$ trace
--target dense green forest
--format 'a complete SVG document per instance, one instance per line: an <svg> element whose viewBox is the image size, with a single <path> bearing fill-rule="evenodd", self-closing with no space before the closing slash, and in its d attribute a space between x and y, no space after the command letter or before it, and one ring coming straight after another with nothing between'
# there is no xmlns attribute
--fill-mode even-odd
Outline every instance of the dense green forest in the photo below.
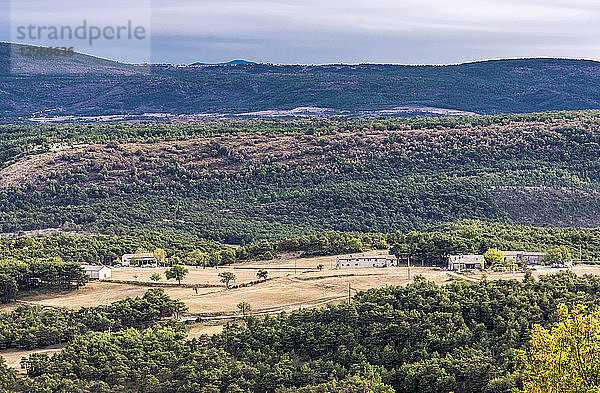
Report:
<svg viewBox="0 0 600 393"><path fill-rule="evenodd" d="M513 280L470 283L459 281L442 287L418 277L406 287L387 287L358 293L350 303L314 310L305 310L260 318L246 316L244 324L229 324L221 334L186 341L183 328L172 325L152 327L144 331L126 329L110 333L90 332L75 336L63 352L53 356L33 355L24 363L29 376L16 382L0 380L13 391L34 392L284 392L313 392L482 393L508 393L520 385L520 376L514 369L515 351L525 347L534 322L548 328L557 321L557 308L559 304L588 306L591 310L597 309L600 279L594 276L578 277L568 271L535 280L529 275L521 282ZM6 373L3 378L10 379L11 373Z"/></svg>
<svg viewBox="0 0 600 393"><path fill-rule="evenodd" d="M0 348L20 348L31 349L69 342L76 336L92 331L115 331L131 327L141 329L149 327L161 319L180 315L188 309L181 302L170 299L160 288L148 290L143 297L129 298L107 305L103 305L77 310L58 308L43 308L39 306L21 305L14 311L0 314Z"/></svg>
<svg viewBox="0 0 600 393"><path fill-rule="evenodd" d="M78 54L72 57L57 57L33 59L16 55L11 58L11 49L18 53L16 46L0 42L0 81L5 92L0 98L0 117L16 118L43 111L45 115L110 115L126 113L239 113L267 110L284 110L310 106L330 108L349 115L359 115L370 110L388 109L400 106L424 106L456 109L481 113L525 112L564 109L600 109L600 81L596 71L598 62L583 60L553 59L522 59L490 61L444 66L412 66L369 64L348 65L338 64L317 66L303 65L273 65L265 64L185 68L169 66L134 66Z"/></svg>
<svg viewBox="0 0 600 393"><path fill-rule="evenodd" d="M118 235L144 231L189 233L223 242L241 244L265 238L273 240L330 230L342 232L408 232L462 219L470 219L538 226L596 226L600 224L598 157L600 150L600 116L594 112L565 112L540 114L410 119L249 120L180 124L5 126L0 128L4 167L0 175L0 231L13 232L47 228ZM61 146L88 144L56 151Z"/></svg>
<svg viewBox="0 0 600 393"><path fill-rule="evenodd" d="M7 303L14 299L19 291L26 291L36 289L55 289L68 290L78 288L87 282L87 278L80 264L73 261L66 262L59 258L46 258L21 260L13 258L0 259L0 302Z"/></svg>
<svg viewBox="0 0 600 393"><path fill-rule="evenodd" d="M134 234L121 236L113 235L109 236L105 235L70 236L66 235L42 237L36 237L18 236L14 238L0 238L0 260L16 259L21 260L29 260L49 258L59 258L66 261L93 264L104 264L109 265L119 263L122 255L140 250L151 252L158 248L165 250L167 257L166 263L171 264L169 259L175 258L184 259L193 251L198 251L206 253L220 252L229 248L222 244L211 240L204 239L193 234L185 234L170 232L163 233L153 232L139 232Z"/></svg>
<svg viewBox="0 0 600 393"><path fill-rule="evenodd" d="M578 259L580 250L583 261L594 262L600 259L600 228L544 228L469 220L463 220L458 222L442 224L430 228L426 231L379 233L344 233L329 231L275 240L262 239L235 249L221 243L204 239L192 234L139 232L134 235L120 236L114 235L78 236L22 237L0 239L0 262L46 260L50 263L60 261L109 265L120 262L120 255L141 250L153 252L157 249L164 249L166 254L165 265L171 265L178 263L210 266L226 264L242 260L275 258L286 252L300 252L300 256L333 255L364 251L368 249L388 249L400 256L410 256L415 260L429 265L444 264L446 255L475 253L482 254L490 248L509 250L544 251L563 245Z"/></svg>

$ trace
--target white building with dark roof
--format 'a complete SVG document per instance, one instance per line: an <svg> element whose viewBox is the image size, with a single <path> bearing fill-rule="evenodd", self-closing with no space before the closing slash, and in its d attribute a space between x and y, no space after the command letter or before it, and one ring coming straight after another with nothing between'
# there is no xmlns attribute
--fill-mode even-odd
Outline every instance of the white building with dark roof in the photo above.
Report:
<svg viewBox="0 0 600 393"><path fill-rule="evenodd" d="M505 261L508 262L512 261L516 263L522 263L528 265L537 265L542 264L543 259L546 253L542 252L537 252L515 251L502 251L505 257Z"/></svg>

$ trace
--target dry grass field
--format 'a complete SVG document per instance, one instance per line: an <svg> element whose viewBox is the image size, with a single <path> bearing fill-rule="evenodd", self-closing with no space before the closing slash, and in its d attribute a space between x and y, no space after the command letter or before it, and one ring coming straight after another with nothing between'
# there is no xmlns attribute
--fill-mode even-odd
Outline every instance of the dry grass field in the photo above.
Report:
<svg viewBox="0 0 600 393"><path fill-rule="evenodd" d="M339 302L347 297L349 284L352 292L389 285L403 285L409 282L406 267L379 269L360 269L334 270L336 257L332 256L308 258L299 258L291 253L271 261L258 261L242 263L227 267L205 269L189 267L190 273L182 283L192 285L196 284L200 286L197 290L190 287L169 286L164 288L166 293L172 297L183 301L189 308L190 313L217 318L238 312L237 305L243 301L249 302L257 314L291 310L303 307L316 307L331 302ZM163 275L165 268L120 268L113 271L113 279L127 281L132 283L93 282L78 291L63 293L44 293L26 297L22 300L35 304L78 308L110 303L128 296L140 296L152 285L150 278L151 273L160 272L163 278L160 282L166 282ZM422 267L411 267L411 278L420 275L439 284L446 284L461 277L438 268ZM219 271L232 271L236 276L238 285L255 281L257 269L266 269L269 274L269 280L254 285L227 290L218 276ZM488 273L488 279L522 279L524 273ZM579 274L589 273L600 275L600 267L590 266L578 266L573 270ZM535 276L556 272L557 269L544 268L533 272ZM481 279L481 274L472 274L465 279L476 280ZM318 264L324 265L324 269L320 271L316 270ZM208 284L212 287L201 287ZM370 252L376 254L382 252Z"/></svg>
<svg viewBox="0 0 600 393"><path fill-rule="evenodd" d="M211 286L225 286L220 281L218 274L224 271L232 271L236 276L236 283L242 284L257 280L257 269L237 269L234 267L205 268L188 266L189 273L181 283L191 285L196 284L200 286L204 285ZM113 269L112 276L113 280L137 282L150 283L154 283L149 277L154 273L159 273L162 277L159 283L166 283L177 284L176 280L166 280L164 273L166 269L162 267L160 268L119 268ZM290 273L290 271L271 270L268 277L281 277Z"/></svg>
<svg viewBox="0 0 600 393"><path fill-rule="evenodd" d="M208 284L215 287L198 288L197 292L191 287L166 286L164 291L172 297L183 301L189 308L190 314L201 315L204 322L190 324L187 337L194 338L205 334L212 335L222 331L223 325L233 314L238 314L237 305L243 301L251 303L255 315L312 307L319 307L329 303L339 303L347 298L349 284L353 295L357 291L389 285L403 285L409 283L407 268L367 269L334 270L336 257L297 258L297 255L286 255L281 258L270 261L250 262L219 269L197 269L189 266L190 273L183 282L187 284ZM138 284L145 282L151 286L150 275L155 272L164 273L164 268L156 269L122 268L113 270L113 279L132 281L132 283L93 282L76 291L59 293L41 293L25 297L23 301L35 304L76 308L107 304L126 297L143 295L150 286ZM418 275L442 285L461 278L474 281L481 279L482 273L463 276L437 268L423 267L411 267L411 279ZM271 279L251 286L227 290L216 275L222 271L230 271L237 275L237 283L245 283L256 280L256 271L261 268L268 270ZM62 349L52 347L42 351L6 350L0 352L10 366L18 369L21 358L35 352L54 353ZM488 273L488 279L523 279L524 273ZM600 266L576 266L573 271L578 274L600 274ZM534 276L554 273L559 269L543 268L533 272ZM321 272L315 269L320 263L326 267Z"/></svg>

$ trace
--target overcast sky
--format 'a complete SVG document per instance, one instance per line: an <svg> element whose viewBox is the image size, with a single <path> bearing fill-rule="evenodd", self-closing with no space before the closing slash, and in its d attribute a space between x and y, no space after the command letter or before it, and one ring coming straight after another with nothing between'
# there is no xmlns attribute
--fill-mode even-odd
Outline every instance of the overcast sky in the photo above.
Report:
<svg viewBox="0 0 600 393"><path fill-rule="evenodd" d="M72 23L84 17L98 24L116 23L129 19L147 28L152 40L137 48L108 41L76 46L76 50L130 62L147 61L148 57L155 62L189 63L194 61L213 62L241 59L278 63L353 63L364 62L418 64L443 64L494 58L543 56L600 59L600 1L564 0L249 0L139 0L121 1L109 6L110 0L99 0L88 6L81 0L14 0L11 13L6 10L6 0L2 1L12 29L7 40L16 41L14 27L20 24L33 23L47 24L67 18Z"/></svg>

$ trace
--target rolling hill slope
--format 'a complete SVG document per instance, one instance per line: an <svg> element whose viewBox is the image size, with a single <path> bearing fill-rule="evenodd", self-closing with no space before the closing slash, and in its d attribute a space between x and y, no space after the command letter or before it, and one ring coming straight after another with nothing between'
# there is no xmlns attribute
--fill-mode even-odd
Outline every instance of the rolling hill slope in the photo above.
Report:
<svg viewBox="0 0 600 393"><path fill-rule="evenodd" d="M185 67L161 66L141 67L80 55L69 58L31 60L13 57L17 72L11 72L10 45L0 44L0 115L8 119L43 111L50 115L78 115L141 114L146 112L193 113L239 113L272 110L288 110L299 107L331 108L349 115L359 115L363 112L406 106L445 108L481 113L510 113L555 110L600 109L600 63L586 60L532 59L490 61L446 66L354 65L325 65L321 66L246 64L219 66Z"/></svg>
<svg viewBox="0 0 600 393"><path fill-rule="evenodd" d="M600 226L600 116L597 111L520 115L448 117L408 119L239 120L181 124L1 126L0 213L0 232L53 228L102 233L130 233L139 229L187 232L222 241L236 243L264 238L279 238L329 230L348 232L386 232L418 230L446 222L469 219L540 226Z"/></svg>

